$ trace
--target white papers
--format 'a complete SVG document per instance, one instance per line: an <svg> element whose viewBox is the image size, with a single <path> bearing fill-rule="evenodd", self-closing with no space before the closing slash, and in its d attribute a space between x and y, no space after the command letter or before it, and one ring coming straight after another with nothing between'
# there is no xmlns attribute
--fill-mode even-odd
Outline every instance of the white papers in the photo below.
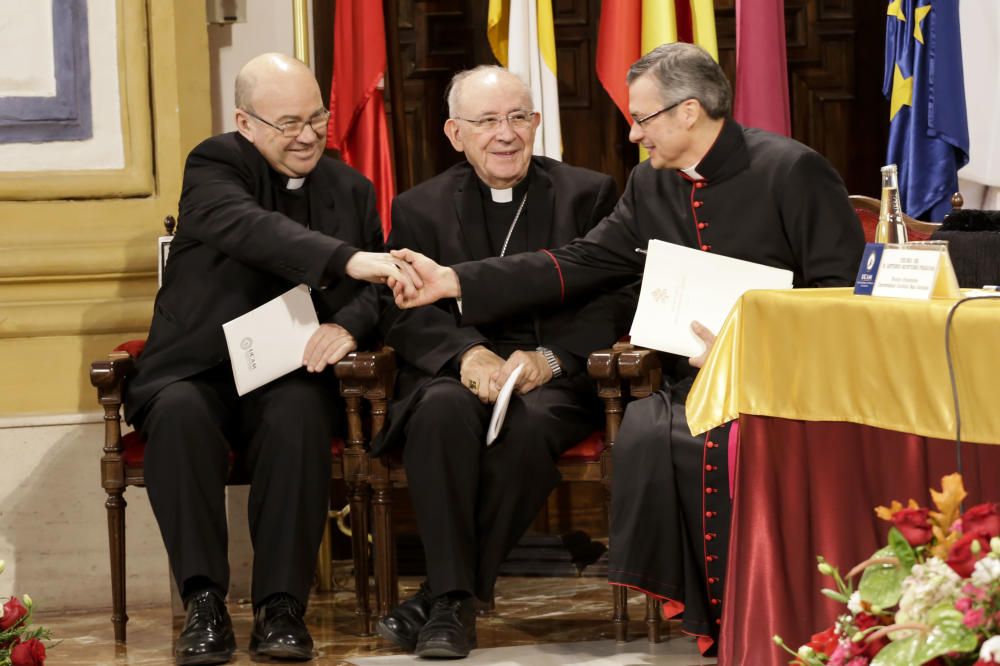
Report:
<svg viewBox="0 0 1000 666"><path fill-rule="evenodd" d="M497 400L494 406L486 438L486 446L488 447L492 445L498 436L502 427L506 414L508 406L518 379L524 367L523 363L517 366L511 373L499 392Z"/></svg>
<svg viewBox="0 0 1000 666"><path fill-rule="evenodd" d="M307 285L299 285L278 297L243 315L223 324L223 330L225 335L238 395L243 395L302 366L303 354L308 341L319 326L316 312Z"/></svg>
<svg viewBox="0 0 1000 666"><path fill-rule="evenodd" d="M694 358L704 352L706 346L690 329L691 322L696 320L717 334L733 306L744 292L753 289L780 289L792 287L793 276L792 272L652 239L649 243L638 307L631 330L631 340L634 344Z"/></svg>

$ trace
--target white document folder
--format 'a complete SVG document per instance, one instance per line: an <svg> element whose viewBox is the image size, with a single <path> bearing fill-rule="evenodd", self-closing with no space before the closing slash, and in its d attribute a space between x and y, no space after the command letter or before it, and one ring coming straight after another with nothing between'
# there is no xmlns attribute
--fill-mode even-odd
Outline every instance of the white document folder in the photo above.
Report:
<svg viewBox="0 0 1000 666"><path fill-rule="evenodd" d="M491 447L499 435L505 419L510 400L514 391L520 375L524 368L524 363L517 366L511 373L503 386L498 393L498 397L493 409L486 438L486 446Z"/></svg>
<svg viewBox="0 0 1000 666"><path fill-rule="evenodd" d="M631 331L631 342L637 345L693 358L704 352L705 346L689 327L696 320L717 334L733 306L742 294L751 289L786 289L792 287L793 273L788 270L775 268L652 239L648 247L639 301Z"/></svg>
<svg viewBox="0 0 1000 666"><path fill-rule="evenodd" d="M238 395L243 395L302 366L303 355L307 342L319 327L317 315L307 285L299 285L276 298L241 316L223 324L223 328L229 353Z"/></svg>

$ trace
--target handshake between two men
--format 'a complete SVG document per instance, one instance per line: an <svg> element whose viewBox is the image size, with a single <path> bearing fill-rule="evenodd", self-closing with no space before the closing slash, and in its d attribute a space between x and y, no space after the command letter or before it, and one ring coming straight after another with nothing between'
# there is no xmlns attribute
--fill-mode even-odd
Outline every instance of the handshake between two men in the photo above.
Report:
<svg viewBox="0 0 1000 666"><path fill-rule="evenodd" d="M349 276L356 279L385 284L392 289L397 306L406 309L429 305L443 298L460 298L460 283L454 270L440 265L420 252L404 249L387 253L358 252L348 262L346 268ZM482 345L476 345L465 352L461 360L461 381L485 404L496 402L500 388L519 365L524 366L518 382L518 391L526 393L551 380L553 372L543 358L531 352L516 351L505 360ZM355 340L342 328L334 324L323 324L307 345L302 363L312 372L322 371L327 365L327 359L340 358L356 348Z"/></svg>

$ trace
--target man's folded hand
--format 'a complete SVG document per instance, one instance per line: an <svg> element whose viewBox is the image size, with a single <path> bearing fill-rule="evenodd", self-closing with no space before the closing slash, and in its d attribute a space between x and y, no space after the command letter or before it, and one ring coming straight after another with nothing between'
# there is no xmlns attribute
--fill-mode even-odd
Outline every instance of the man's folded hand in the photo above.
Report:
<svg viewBox="0 0 1000 666"><path fill-rule="evenodd" d="M518 366L523 364L524 368L518 378L516 388L519 393L527 393L550 381L553 376L552 370L542 353L535 351L528 351L516 350L508 358L502 367L493 375L492 380L496 386L501 387L505 384L509 376Z"/></svg>
<svg viewBox="0 0 1000 666"><path fill-rule="evenodd" d="M462 384L478 397L485 404L493 404L497 399L499 387L492 382L491 378L500 368L504 363L503 359L487 348L481 345L475 345L462 354L460 371Z"/></svg>
<svg viewBox="0 0 1000 666"><path fill-rule="evenodd" d="M307 343L304 353L302 362L309 372L321 372L329 365L335 364L345 356L357 348L355 339L347 330L336 324L322 324Z"/></svg>

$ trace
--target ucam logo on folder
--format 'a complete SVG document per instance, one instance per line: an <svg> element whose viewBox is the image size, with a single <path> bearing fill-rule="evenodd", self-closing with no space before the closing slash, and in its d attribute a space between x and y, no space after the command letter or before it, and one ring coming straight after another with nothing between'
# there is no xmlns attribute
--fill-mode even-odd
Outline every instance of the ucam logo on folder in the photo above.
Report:
<svg viewBox="0 0 1000 666"><path fill-rule="evenodd" d="M320 326L308 286L300 285L243 315L223 324L223 327L237 391L240 396L301 367L306 343Z"/></svg>

